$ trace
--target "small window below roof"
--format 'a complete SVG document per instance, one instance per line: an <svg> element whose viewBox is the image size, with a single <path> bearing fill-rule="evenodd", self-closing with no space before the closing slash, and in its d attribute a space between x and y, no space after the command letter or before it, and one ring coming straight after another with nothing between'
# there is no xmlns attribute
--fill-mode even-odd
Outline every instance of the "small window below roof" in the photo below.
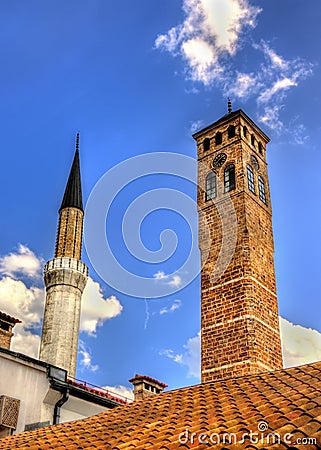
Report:
<svg viewBox="0 0 321 450"><path fill-rule="evenodd" d="M230 125L228 128L228 137L229 139L235 137L235 127L234 125Z"/></svg>
<svg viewBox="0 0 321 450"><path fill-rule="evenodd" d="M205 138L203 142L203 149L204 151L208 151L210 148L210 140L209 138Z"/></svg>
<svg viewBox="0 0 321 450"><path fill-rule="evenodd" d="M251 142L252 146L255 146L255 138L254 134L251 134Z"/></svg>
<svg viewBox="0 0 321 450"><path fill-rule="evenodd" d="M243 136L246 137L247 137L247 133L248 131L246 126L243 126Z"/></svg>
<svg viewBox="0 0 321 450"><path fill-rule="evenodd" d="M263 147L261 142L258 142L258 149L260 154L263 154Z"/></svg>
<svg viewBox="0 0 321 450"><path fill-rule="evenodd" d="M215 144L218 145L222 143L222 134L221 132L217 132L215 136Z"/></svg>

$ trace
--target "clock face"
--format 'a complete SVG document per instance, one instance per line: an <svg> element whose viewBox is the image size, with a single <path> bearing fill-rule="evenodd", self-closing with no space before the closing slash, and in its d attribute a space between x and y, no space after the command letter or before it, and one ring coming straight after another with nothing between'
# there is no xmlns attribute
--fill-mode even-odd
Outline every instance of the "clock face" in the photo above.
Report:
<svg viewBox="0 0 321 450"><path fill-rule="evenodd" d="M214 157L212 165L213 165L213 168L218 168L222 166L226 160L227 159L227 155L224 153L220 153Z"/></svg>
<svg viewBox="0 0 321 450"><path fill-rule="evenodd" d="M255 169L258 170L259 168L259 164L257 158L253 155L251 155L251 161Z"/></svg>

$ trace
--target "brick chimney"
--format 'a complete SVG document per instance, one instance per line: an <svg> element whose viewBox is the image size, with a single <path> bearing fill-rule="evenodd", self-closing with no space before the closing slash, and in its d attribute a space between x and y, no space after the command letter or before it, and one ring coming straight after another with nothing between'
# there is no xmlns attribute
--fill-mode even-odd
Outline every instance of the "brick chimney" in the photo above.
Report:
<svg viewBox="0 0 321 450"><path fill-rule="evenodd" d="M10 316L0 311L0 347L7 348L5 349L10 349L11 341L12 338L14 334L13 334L12 330L16 323L21 323L21 321L20 320Z"/></svg>
<svg viewBox="0 0 321 450"><path fill-rule="evenodd" d="M134 388L134 401L139 400L151 397L160 393L167 387L167 385L157 380L150 377L136 374L134 378L130 379L129 382L133 384Z"/></svg>

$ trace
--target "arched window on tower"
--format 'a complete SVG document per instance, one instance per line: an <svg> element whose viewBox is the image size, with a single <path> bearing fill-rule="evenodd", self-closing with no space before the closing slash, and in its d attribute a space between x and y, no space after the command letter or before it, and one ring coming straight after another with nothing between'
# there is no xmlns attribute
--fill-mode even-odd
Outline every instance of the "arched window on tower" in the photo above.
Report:
<svg viewBox="0 0 321 450"><path fill-rule="evenodd" d="M206 179L206 192L205 201L211 200L211 199L215 198L217 194L216 179L216 175L215 173L211 171L207 176Z"/></svg>
<svg viewBox="0 0 321 450"><path fill-rule="evenodd" d="M243 136L246 137L247 137L247 127L245 126L243 126Z"/></svg>
<svg viewBox="0 0 321 450"><path fill-rule="evenodd" d="M203 149L204 151L208 151L210 148L210 140L209 138L205 138L203 142Z"/></svg>
<svg viewBox="0 0 321 450"><path fill-rule="evenodd" d="M234 137L235 135L235 127L234 125L230 125L228 128L228 137L229 139Z"/></svg>
<svg viewBox="0 0 321 450"><path fill-rule="evenodd" d="M260 154L263 154L262 145L262 143L260 142L258 142L258 149Z"/></svg>
<svg viewBox="0 0 321 450"><path fill-rule="evenodd" d="M253 170L251 166L249 165L247 165L247 173L248 183L248 187L251 192L255 193L254 176Z"/></svg>
<svg viewBox="0 0 321 450"><path fill-rule="evenodd" d="M267 204L265 189L265 186L263 178L260 176L258 176L258 180L259 196L260 200Z"/></svg>
<svg viewBox="0 0 321 450"><path fill-rule="evenodd" d="M217 132L215 136L215 144L218 145L222 143L222 134L221 132Z"/></svg>
<svg viewBox="0 0 321 450"><path fill-rule="evenodd" d="M255 146L255 138L254 134L251 134L251 142L252 146Z"/></svg>
<svg viewBox="0 0 321 450"><path fill-rule="evenodd" d="M224 173L224 191L227 192L228 192L235 189L235 168L234 164L231 163L226 166Z"/></svg>

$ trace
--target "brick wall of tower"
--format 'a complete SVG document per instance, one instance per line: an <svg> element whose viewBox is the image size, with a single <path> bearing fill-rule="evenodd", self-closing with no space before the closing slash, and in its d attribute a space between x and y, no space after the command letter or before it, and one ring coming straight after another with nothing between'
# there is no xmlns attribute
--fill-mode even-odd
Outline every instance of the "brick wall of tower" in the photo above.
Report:
<svg viewBox="0 0 321 450"><path fill-rule="evenodd" d="M55 257L65 256L77 259L81 259L82 239L83 221L83 217L84 213L79 208L68 207L61 210L60 212L57 235L56 244Z"/></svg>
<svg viewBox="0 0 321 450"><path fill-rule="evenodd" d="M198 203L200 210L199 233L199 243L203 261L201 276L202 381L207 381L276 369L282 367L282 358L280 341L273 255L274 251L269 190L265 150L266 140L255 125L240 114L235 114L231 120L226 119L197 136L199 167L199 180ZM216 197L213 201L206 202L204 190L206 175L212 167L213 157L224 152L227 156L226 162L220 168L214 169L220 184ZM228 163L234 163L236 174L236 189L225 194L223 189L224 169ZM251 163L252 154L256 157L259 163L259 168L255 170L256 192L254 195L248 188L246 165ZM258 197L257 178L260 174L265 182L267 206ZM217 267L217 262L223 251L229 259L229 252L233 255L227 267ZM229 139L226 130L232 123L236 129L236 136ZM216 146L213 139L217 131L222 132L222 143ZM205 138L211 139L210 149L203 151L203 143ZM245 125L249 134L245 137L242 132ZM251 134L255 135L255 141L251 144ZM260 153L256 144L261 141ZM221 245L224 234L224 246Z"/></svg>

